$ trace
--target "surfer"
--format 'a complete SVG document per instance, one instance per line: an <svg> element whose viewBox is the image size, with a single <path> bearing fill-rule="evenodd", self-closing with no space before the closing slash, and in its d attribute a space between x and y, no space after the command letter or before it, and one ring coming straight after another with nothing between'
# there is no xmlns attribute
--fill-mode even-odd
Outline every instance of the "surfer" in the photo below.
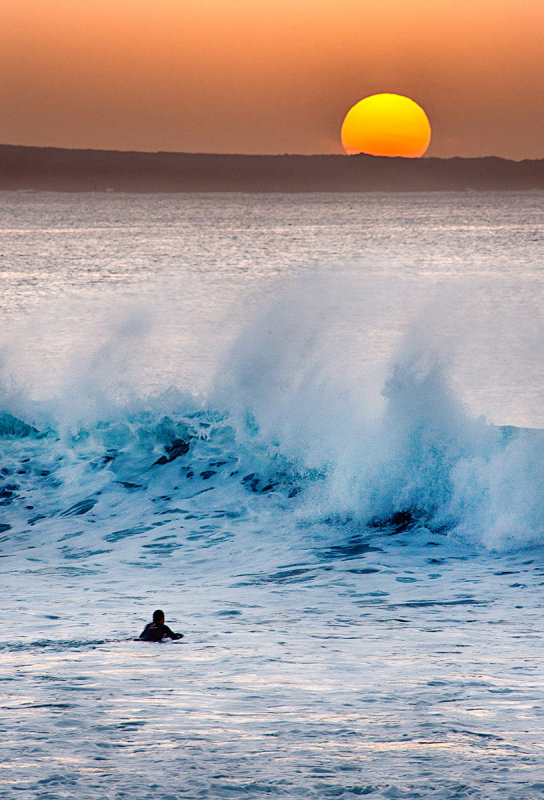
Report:
<svg viewBox="0 0 544 800"><path fill-rule="evenodd" d="M170 638L176 640L182 638L183 634L173 632L165 623L165 616L163 611L158 609L153 612L153 621L147 624L140 635L139 639L143 641L155 642L159 642L166 638Z"/></svg>

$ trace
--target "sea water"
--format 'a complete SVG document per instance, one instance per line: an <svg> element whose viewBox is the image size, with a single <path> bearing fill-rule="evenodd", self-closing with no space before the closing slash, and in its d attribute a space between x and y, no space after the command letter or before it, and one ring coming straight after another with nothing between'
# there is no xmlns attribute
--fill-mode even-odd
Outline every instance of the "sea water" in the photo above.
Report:
<svg viewBox="0 0 544 800"><path fill-rule="evenodd" d="M465 194L171 195L0 193L1 276L0 403L0 562L4 618L0 642L0 797L101 799L273 797L484 798L527 800L544 796L543 686L544 484L542 193ZM149 645L134 640L158 606L183 640Z"/></svg>

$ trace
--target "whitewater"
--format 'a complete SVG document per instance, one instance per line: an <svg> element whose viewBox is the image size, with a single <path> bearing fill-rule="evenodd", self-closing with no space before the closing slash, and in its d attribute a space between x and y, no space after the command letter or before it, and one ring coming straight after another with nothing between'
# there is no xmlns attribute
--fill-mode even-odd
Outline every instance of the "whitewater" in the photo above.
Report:
<svg viewBox="0 0 544 800"><path fill-rule="evenodd" d="M256 797L342 797L526 800L544 797L543 689L544 477L542 192L330 195L48 193L0 193L0 557L4 618L0 642L0 798L101 800ZM136 640L155 608L164 608L167 624L185 634L181 641L147 645Z"/></svg>

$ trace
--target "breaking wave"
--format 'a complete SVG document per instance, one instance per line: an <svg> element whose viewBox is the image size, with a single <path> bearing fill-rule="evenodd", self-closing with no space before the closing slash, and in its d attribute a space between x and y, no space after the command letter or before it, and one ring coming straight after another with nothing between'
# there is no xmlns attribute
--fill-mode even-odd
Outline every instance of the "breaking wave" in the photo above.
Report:
<svg viewBox="0 0 544 800"><path fill-rule="evenodd" d="M33 547L55 539L76 559L78 554L99 553L130 537L142 537L165 526L165 539L150 539L152 552L170 553L180 546L176 526L181 518L194 518L196 501L200 518L255 519L272 512L285 520L329 526L332 541L346 524L368 534L388 528L437 532L478 548L503 551L544 543L544 431L491 423L471 411L454 379L451 337L412 314L404 327L387 327L388 285L378 285L356 330L346 307L351 292L321 281L309 288L301 281L281 288L248 315L249 321L217 359L218 366L207 390L197 395L171 388L162 392L144 391L128 379L127 365L144 351L142 343L151 329L150 314L139 309L124 316L97 346L71 362L54 395L40 397L13 377L14 356L4 349L4 384L0 400L2 547ZM406 286L400 310L414 305ZM92 533L98 521L101 532L100 543ZM87 544L76 549L72 540Z"/></svg>

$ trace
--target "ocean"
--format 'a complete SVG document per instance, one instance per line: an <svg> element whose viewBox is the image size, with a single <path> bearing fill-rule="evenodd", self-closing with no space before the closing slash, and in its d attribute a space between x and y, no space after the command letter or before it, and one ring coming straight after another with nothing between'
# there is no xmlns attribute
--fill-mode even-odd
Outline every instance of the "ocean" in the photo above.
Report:
<svg viewBox="0 0 544 800"><path fill-rule="evenodd" d="M0 644L0 798L109 800L262 798L400 798L533 800L544 796L543 609L544 563L543 193L467 193L231 195L0 192L0 445L0 559L4 615ZM136 639L157 607L185 638L151 645Z"/></svg>

